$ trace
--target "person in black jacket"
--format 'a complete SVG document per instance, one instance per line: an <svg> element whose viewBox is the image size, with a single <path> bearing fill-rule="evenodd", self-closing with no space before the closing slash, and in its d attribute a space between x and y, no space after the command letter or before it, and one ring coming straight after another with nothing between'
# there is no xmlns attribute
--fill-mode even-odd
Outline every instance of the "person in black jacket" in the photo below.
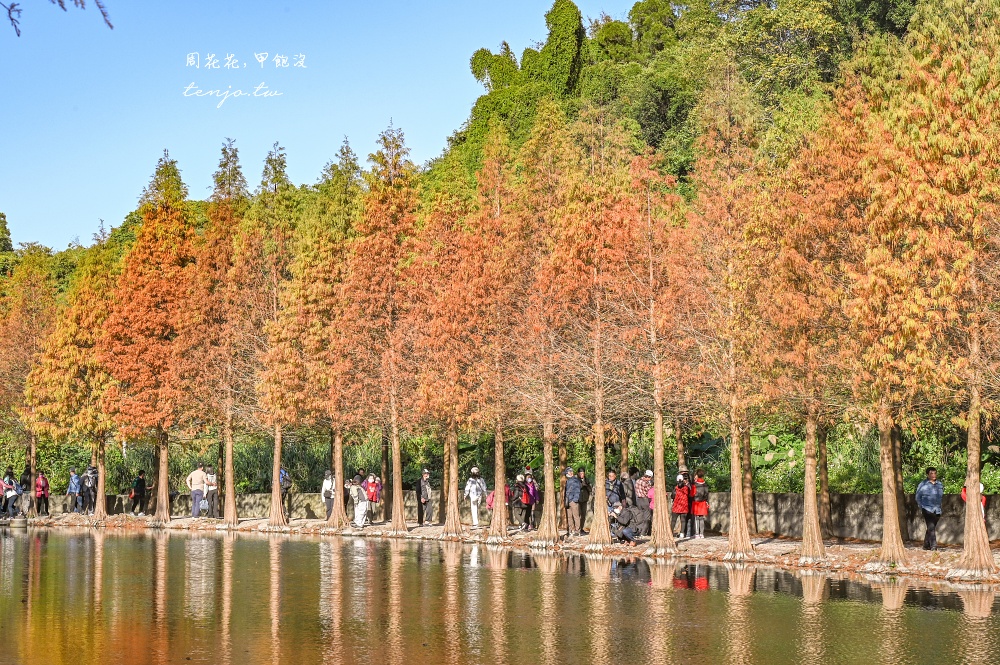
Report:
<svg viewBox="0 0 1000 665"><path fill-rule="evenodd" d="M585 468L580 467L577 472L577 476L580 481L579 518L580 532L581 536L587 534L586 528L586 520L590 499L592 492L592 487L588 481Z"/></svg>
<svg viewBox="0 0 1000 665"><path fill-rule="evenodd" d="M613 471L609 471L607 474L606 488L607 506L609 514L613 508L614 504L623 502L624 497L624 489L621 481L617 479L617 474Z"/></svg>
<svg viewBox="0 0 1000 665"><path fill-rule="evenodd" d="M34 485L32 481L30 465L26 465L23 472L20 477L19 483L22 489L22 500L20 508L22 512L26 515L30 512L32 497L34 493Z"/></svg>
<svg viewBox="0 0 1000 665"><path fill-rule="evenodd" d="M582 524L580 514L580 509L581 481L574 473L572 467L567 467L565 475L565 498L564 503L567 516L567 537L581 535Z"/></svg>
<svg viewBox="0 0 1000 665"><path fill-rule="evenodd" d="M622 505L620 502L616 502L612 508L611 517L612 534L622 542L626 543L630 546L634 546L636 541L635 539L639 524L636 523L635 515L631 509Z"/></svg>
<svg viewBox="0 0 1000 665"><path fill-rule="evenodd" d="M622 479L622 485L624 493L622 501L623 505L629 507L637 505L636 496L635 481L639 476L638 468L630 467L628 471L628 475Z"/></svg>

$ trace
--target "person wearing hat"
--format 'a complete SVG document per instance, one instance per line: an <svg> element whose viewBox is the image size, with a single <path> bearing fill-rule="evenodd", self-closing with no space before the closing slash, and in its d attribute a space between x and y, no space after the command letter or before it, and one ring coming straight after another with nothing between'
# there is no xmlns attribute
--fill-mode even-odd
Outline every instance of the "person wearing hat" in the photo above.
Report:
<svg viewBox="0 0 1000 665"><path fill-rule="evenodd" d="M581 521L580 508L581 482L571 467L567 467L565 474L565 491L564 506L567 516L567 537L576 536L581 535L582 525Z"/></svg>
<svg viewBox="0 0 1000 665"><path fill-rule="evenodd" d="M470 476L465 487L464 494L465 498L469 499L471 504L472 521L474 529L479 527L479 507L481 503L487 495L487 488L484 480L480 475L479 467L473 466L470 471Z"/></svg>
<svg viewBox="0 0 1000 665"><path fill-rule="evenodd" d="M361 485L363 479L361 475L356 475L353 479L349 490L350 496L354 506L354 517L353 526L357 528L363 528L366 522L368 507L367 495L364 489Z"/></svg>
<svg viewBox="0 0 1000 665"><path fill-rule="evenodd" d="M417 497L418 495L417 510L418 526L423 526L424 522L430 523L432 518L430 473L428 469L424 468L417 485Z"/></svg>

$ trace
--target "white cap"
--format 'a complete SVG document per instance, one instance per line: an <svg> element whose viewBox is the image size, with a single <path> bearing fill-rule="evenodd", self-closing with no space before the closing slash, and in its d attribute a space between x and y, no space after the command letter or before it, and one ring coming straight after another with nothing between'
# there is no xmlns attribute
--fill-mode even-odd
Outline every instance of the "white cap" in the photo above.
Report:
<svg viewBox="0 0 1000 665"><path fill-rule="evenodd" d="M644 475L648 477L653 477L653 472L650 470L646 470Z"/></svg>
<svg viewBox="0 0 1000 665"><path fill-rule="evenodd" d="M525 476L521 474L518 474L516 477L516 481L521 482L522 482L525 480Z"/></svg>
<svg viewBox="0 0 1000 665"><path fill-rule="evenodd" d="M470 473L477 473L479 472L479 468L474 466L474 467L471 468Z"/></svg>
<svg viewBox="0 0 1000 665"><path fill-rule="evenodd" d="M684 476L679 474L677 477L677 482L681 482L684 480Z"/></svg>

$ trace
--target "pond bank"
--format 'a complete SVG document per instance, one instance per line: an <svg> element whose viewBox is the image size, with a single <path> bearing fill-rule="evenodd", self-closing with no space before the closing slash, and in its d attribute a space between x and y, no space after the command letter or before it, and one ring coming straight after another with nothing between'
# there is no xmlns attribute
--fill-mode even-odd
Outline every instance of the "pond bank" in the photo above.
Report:
<svg viewBox="0 0 1000 665"><path fill-rule="evenodd" d="M877 559L880 545L872 542L826 541L826 560L815 564L803 565L799 563L800 540L784 538L757 537L752 539L755 551L748 562L792 570L812 570L833 573L877 573L929 579L945 579L949 572L958 566L962 551L960 547L945 547L931 553L911 544L907 548L907 565L891 569L878 565ZM332 529L323 520L294 519L289 526L276 529L269 527L266 519L241 519L236 531L246 532L342 536L387 539L389 531L389 523L380 523L361 529ZM30 528L91 527L128 530L160 528L151 518L118 514L101 521L76 513L28 519ZM695 562L722 562L727 552L727 538L721 535L708 535L700 540L685 539L678 542L676 560ZM163 528L186 531L226 531L220 520L188 518L174 518ZM410 522L406 539L438 540L444 528L440 525L420 526ZM514 549L529 550L534 536L511 527L503 546ZM564 540L547 551L594 554L585 550L590 541L584 536ZM606 547L603 553L607 556L642 556L646 549L647 539L642 539L634 548L617 544ZM487 536L487 527L473 529L466 524L464 543L485 544ZM1000 543L993 543L994 561L1000 565ZM984 582L1000 583L998 575Z"/></svg>

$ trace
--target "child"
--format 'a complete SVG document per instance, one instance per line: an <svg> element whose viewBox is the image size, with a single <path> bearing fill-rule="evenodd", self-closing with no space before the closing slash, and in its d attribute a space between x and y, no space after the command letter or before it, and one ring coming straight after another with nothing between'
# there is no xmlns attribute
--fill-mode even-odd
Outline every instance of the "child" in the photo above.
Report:
<svg viewBox="0 0 1000 665"><path fill-rule="evenodd" d="M705 473L704 469L699 468L696 472L694 487L693 508L692 512L694 516L695 526L695 539L704 539L704 524L709 511L708 498L709 493L704 479Z"/></svg>

